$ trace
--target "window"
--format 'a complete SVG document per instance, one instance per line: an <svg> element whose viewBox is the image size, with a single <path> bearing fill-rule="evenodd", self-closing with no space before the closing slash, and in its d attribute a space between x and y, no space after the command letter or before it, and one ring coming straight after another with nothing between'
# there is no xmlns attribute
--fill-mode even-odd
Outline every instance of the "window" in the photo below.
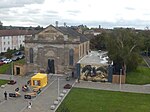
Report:
<svg viewBox="0 0 150 112"><path fill-rule="evenodd" d="M8 46L10 44L9 40L8 42Z"/></svg>
<svg viewBox="0 0 150 112"><path fill-rule="evenodd" d="M5 46L4 48L4 52L6 50Z"/></svg>
<svg viewBox="0 0 150 112"><path fill-rule="evenodd" d="M4 44L5 46L5 41Z"/></svg>
<svg viewBox="0 0 150 112"><path fill-rule="evenodd" d="M80 53L79 53L81 58L82 54L81 52L83 52L81 50L81 46L79 44Z"/></svg>
<svg viewBox="0 0 150 112"><path fill-rule="evenodd" d="M75 50L71 49L69 51L69 65L73 65L74 61L74 51Z"/></svg>
<svg viewBox="0 0 150 112"><path fill-rule="evenodd" d="M84 54L84 42L83 44L83 56Z"/></svg>
<svg viewBox="0 0 150 112"><path fill-rule="evenodd" d="M29 59L30 63L33 63L33 48L30 48L29 51L29 55L30 61Z"/></svg>
<svg viewBox="0 0 150 112"><path fill-rule="evenodd" d="M36 86L40 86L40 80L33 80L33 85Z"/></svg>

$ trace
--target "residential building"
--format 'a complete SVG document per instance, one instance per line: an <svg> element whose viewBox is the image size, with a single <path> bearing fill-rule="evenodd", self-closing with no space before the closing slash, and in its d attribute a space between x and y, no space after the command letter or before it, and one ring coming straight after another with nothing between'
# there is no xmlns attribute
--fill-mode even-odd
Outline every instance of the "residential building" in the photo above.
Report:
<svg viewBox="0 0 150 112"><path fill-rule="evenodd" d="M21 47L19 46L24 46L24 44L25 36L30 35L34 32L26 30L21 30L13 29L11 30L0 30L0 53L3 52L7 52L8 49L18 49Z"/></svg>

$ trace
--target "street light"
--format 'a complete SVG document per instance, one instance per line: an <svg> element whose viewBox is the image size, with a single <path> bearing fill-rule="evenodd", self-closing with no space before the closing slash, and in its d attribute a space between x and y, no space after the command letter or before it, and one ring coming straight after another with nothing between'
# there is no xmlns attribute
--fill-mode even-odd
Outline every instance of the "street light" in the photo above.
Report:
<svg viewBox="0 0 150 112"><path fill-rule="evenodd" d="M58 87L58 98L59 96L59 77L57 75Z"/></svg>
<svg viewBox="0 0 150 112"><path fill-rule="evenodd" d="M11 75L12 73L11 77L11 80L14 80L13 75L13 60L11 63L11 70L12 68L11 73L12 71Z"/></svg>
<svg viewBox="0 0 150 112"><path fill-rule="evenodd" d="M122 69L120 69L120 92L121 90L121 86L122 76L121 78L122 74Z"/></svg>
<svg viewBox="0 0 150 112"><path fill-rule="evenodd" d="M64 75L56 74L49 74L52 76L57 76L57 93L59 98L59 95L60 91L59 89L60 87L58 86L60 86L59 82L60 84L59 80L59 76L63 76Z"/></svg>

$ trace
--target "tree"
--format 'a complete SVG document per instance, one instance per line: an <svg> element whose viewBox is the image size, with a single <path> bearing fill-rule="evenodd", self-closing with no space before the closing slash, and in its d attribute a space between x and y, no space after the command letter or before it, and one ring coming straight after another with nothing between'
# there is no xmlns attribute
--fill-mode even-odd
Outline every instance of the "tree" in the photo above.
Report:
<svg viewBox="0 0 150 112"><path fill-rule="evenodd" d="M127 68L127 71L130 71L134 69L138 66L140 59L139 53L139 49L142 45L143 47L142 41L143 41L135 30L127 28L128 29L120 28L118 29L114 29L112 33L109 33L107 38L106 41L106 46L108 53L108 57L109 55L110 59L114 61L114 64L120 68Z"/></svg>
<svg viewBox="0 0 150 112"><path fill-rule="evenodd" d="M144 45L142 49L140 49L146 53L144 54L148 56L148 52L150 55L150 30L143 30L145 31L141 31L140 33L141 37L142 35L144 39Z"/></svg>
<svg viewBox="0 0 150 112"><path fill-rule="evenodd" d="M90 41L90 47L91 49L102 50L106 50L106 44L105 40L107 36L107 33L103 32L102 34L95 36L95 38L92 38Z"/></svg>

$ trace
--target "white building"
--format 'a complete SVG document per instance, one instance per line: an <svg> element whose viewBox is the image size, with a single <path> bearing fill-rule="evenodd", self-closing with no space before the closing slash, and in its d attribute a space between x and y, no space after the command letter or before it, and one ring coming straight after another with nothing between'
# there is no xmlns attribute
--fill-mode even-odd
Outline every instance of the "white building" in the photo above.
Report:
<svg viewBox="0 0 150 112"><path fill-rule="evenodd" d="M17 50L21 47L19 46L24 46L25 35L26 37L27 35L29 36L34 33L30 31L30 32L27 30L19 30L13 29L15 30L0 30L0 53L3 52L7 52L8 49L17 49Z"/></svg>

